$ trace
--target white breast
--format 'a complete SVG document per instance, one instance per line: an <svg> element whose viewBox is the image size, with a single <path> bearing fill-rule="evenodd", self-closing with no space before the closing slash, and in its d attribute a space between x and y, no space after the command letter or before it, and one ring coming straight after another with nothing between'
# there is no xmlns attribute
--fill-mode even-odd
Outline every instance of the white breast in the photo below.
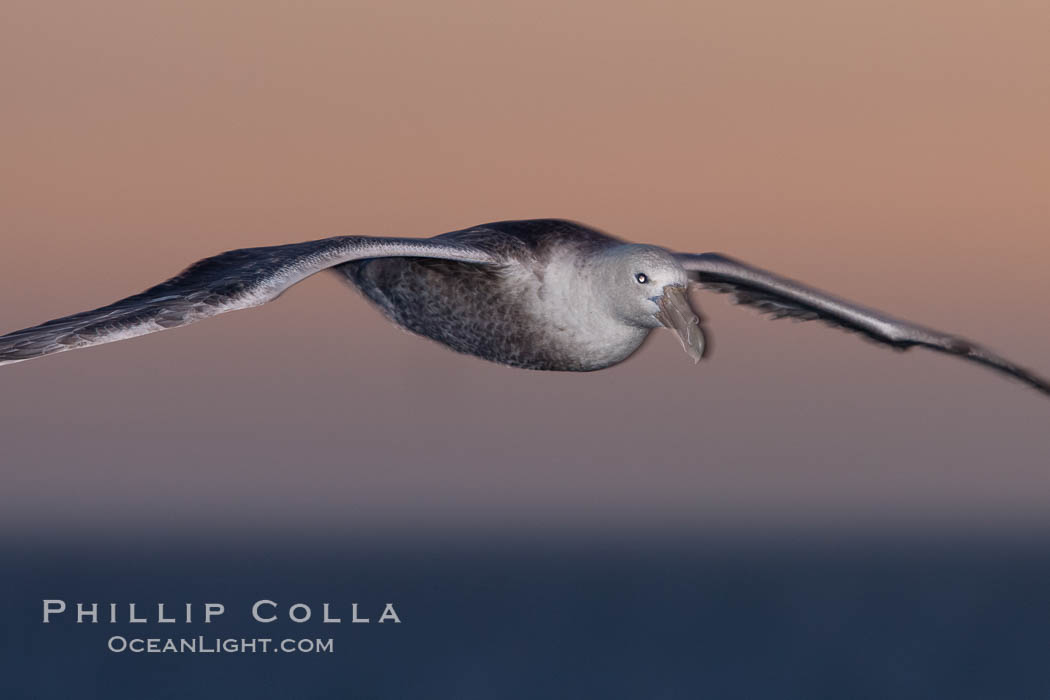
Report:
<svg viewBox="0 0 1050 700"><path fill-rule="evenodd" d="M628 325L609 315L605 301L596 291L589 267L577 264L578 258L572 255L555 255L547 267L537 274L523 267L514 269L512 282L527 293L527 307L538 325L546 329L550 342L581 361L588 369L599 369L622 361L637 349L649 333L648 329Z"/></svg>

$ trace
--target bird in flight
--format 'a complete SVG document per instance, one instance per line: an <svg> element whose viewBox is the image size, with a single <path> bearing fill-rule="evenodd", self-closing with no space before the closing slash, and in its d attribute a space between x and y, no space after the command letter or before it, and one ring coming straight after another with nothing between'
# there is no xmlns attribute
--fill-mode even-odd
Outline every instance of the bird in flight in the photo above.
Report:
<svg viewBox="0 0 1050 700"><path fill-rule="evenodd" d="M634 353L653 329L663 326L675 332L685 352L697 363L705 353L705 335L686 294L690 283L731 294L735 302L756 307L776 318L819 319L898 349L921 346L983 364L1050 395L1050 382L973 342L886 315L717 253L678 253L656 246L629 243L578 223L554 218L490 223L429 238L340 236L294 244L234 250L196 262L180 274L145 291L110 304L0 336L0 366L53 353L116 341L185 325L222 313L257 306L276 299L289 287L322 270L331 269L362 292L395 324L461 352L509 366L539 370L592 371L618 364Z"/></svg>

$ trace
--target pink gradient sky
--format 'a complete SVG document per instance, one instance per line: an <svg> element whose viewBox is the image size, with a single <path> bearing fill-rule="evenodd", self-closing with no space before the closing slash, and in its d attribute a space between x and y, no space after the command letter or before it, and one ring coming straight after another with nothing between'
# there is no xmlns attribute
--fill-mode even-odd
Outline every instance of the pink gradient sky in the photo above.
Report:
<svg viewBox="0 0 1050 700"><path fill-rule="evenodd" d="M559 216L585 221L623 237L689 250L719 250L912 319L968 335L1050 374L1050 137L1050 7L1042 2L738 2L318 3L112 2L51 4L8 2L0 38L4 166L0 171L0 328L12 330L133 294L214 251L338 234L428 235L495 219ZM541 528L756 527L846 523L1050 527L1050 403L1030 390L975 367L922 352L895 354L813 324L768 323L711 295L699 298L718 343L714 357L695 368L665 333L624 366L589 375L541 374L490 366L397 331L335 280L323 275L296 288L276 304L176 331L0 369L3 450L0 519L9 528L309 529L378 531L401 527Z"/></svg>

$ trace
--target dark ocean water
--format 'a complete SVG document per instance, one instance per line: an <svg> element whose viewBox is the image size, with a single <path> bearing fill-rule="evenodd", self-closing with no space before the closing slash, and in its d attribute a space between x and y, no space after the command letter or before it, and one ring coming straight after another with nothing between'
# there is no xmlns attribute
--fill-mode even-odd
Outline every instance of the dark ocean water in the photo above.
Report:
<svg viewBox="0 0 1050 700"><path fill-rule="evenodd" d="M314 544L308 551L280 542L233 546L136 542L62 547L47 544L8 546L3 552L3 634L0 640L0 697L7 698L824 698L1050 698L1050 542L992 541L895 542L842 539L834 543L645 542L436 542L423 546L392 542ZM154 654L106 651L112 635L135 637L333 638L334 653ZM188 601L197 605L192 624L75 624L71 611L46 626L40 621L45 597L74 602L122 603L121 620L130 601L154 616L158 601L179 612ZM251 621L250 605L262 597L279 602L282 616L292 602L307 603L317 618L325 601L343 624ZM203 602L222 602L227 612L208 626L199 622ZM402 624L374 623L386 602L393 602ZM349 624L353 601L372 624Z"/></svg>

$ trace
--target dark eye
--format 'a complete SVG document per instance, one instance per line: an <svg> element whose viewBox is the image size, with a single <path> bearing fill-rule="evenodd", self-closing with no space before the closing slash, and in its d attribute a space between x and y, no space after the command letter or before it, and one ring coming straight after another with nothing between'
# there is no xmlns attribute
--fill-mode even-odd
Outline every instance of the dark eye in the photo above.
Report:
<svg viewBox="0 0 1050 700"><path fill-rule="evenodd" d="M638 273L634 276L638 283L643 284L648 283L649 279L647 275L643 273Z"/></svg>

